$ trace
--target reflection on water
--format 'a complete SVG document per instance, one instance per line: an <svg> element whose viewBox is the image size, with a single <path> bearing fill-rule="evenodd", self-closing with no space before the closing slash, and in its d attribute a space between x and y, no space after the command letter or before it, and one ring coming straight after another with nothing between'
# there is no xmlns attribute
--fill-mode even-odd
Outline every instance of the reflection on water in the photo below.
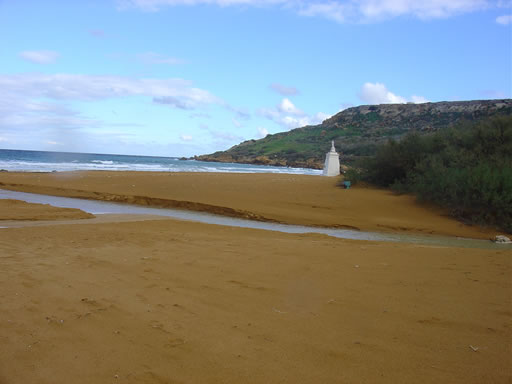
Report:
<svg viewBox="0 0 512 384"><path fill-rule="evenodd" d="M348 239L376 241L404 242L428 245L494 249L512 249L511 245L496 244L487 240L466 239L453 237L401 234L391 234L348 230L269 223L228 217L200 212L163 208L152 208L120 203L116 203L92 200L44 195L4 190L0 190L0 199L12 199L21 200L32 203L49 204L53 206L67 208L76 208L95 215L108 214L130 214L163 216L178 219L218 225L267 230L289 233L317 233L339 238Z"/></svg>

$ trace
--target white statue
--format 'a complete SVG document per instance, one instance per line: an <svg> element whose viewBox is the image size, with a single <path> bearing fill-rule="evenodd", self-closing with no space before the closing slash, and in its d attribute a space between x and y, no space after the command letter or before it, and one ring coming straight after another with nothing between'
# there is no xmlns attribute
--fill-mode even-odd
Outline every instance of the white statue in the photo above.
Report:
<svg viewBox="0 0 512 384"><path fill-rule="evenodd" d="M336 151L334 145L334 141L332 141L332 144L331 149L326 155L325 163L323 171L323 175L326 176L336 176L340 175L340 168L339 155Z"/></svg>

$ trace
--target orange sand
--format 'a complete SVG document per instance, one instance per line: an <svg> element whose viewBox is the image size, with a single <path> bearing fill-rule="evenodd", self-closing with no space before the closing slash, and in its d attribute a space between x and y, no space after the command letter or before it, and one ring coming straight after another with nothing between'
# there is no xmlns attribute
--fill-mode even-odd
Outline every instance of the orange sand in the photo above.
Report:
<svg viewBox="0 0 512 384"><path fill-rule="evenodd" d="M71 221L65 209L52 221L38 221L34 227L0 228L0 384L127 383L512 383L512 251L506 245L501 251L345 240L310 234L298 235L167 220L108 223L114 220L147 220L151 217L105 217ZM364 229L397 228L401 230L485 236L478 228L467 227L415 204L411 198L371 189L336 189L334 179L281 175L152 174L99 173L0 175L0 187L103 199L116 198L148 203L173 204L185 201L197 209L223 209L234 215L258 215L279 221L323 225L353 225ZM10 217L23 206L23 218L40 218L41 209L49 211L49 207L11 201L0 203L0 220Z"/></svg>
<svg viewBox="0 0 512 384"><path fill-rule="evenodd" d="M0 230L0 384L110 383L510 383L512 376L511 252L376 243L335 239L317 235L295 235L166 220L131 223L58 225Z"/></svg>
<svg viewBox="0 0 512 384"><path fill-rule="evenodd" d="M263 220L270 220L294 224L342 227L373 231L404 231L478 238L488 238L495 235L497 231L465 225L452 218L442 215L441 211L416 203L412 196L398 196L388 191L368 188L356 188L345 190L336 186L341 179L316 176L273 174L178 173L145 172L100 172L39 173L0 173L0 188L55 195L121 201L149 205L184 208Z"/></svg>
<svg viewBox="0 0 512 384"><path fill-rule="evenodd" d="M82 219L89 219L95 216L77 209L72 209L55 207L48 205L27 203L22 201L7 199L0 199L0 222L7 220L28 220L32 221L49 220Z"/></svg>

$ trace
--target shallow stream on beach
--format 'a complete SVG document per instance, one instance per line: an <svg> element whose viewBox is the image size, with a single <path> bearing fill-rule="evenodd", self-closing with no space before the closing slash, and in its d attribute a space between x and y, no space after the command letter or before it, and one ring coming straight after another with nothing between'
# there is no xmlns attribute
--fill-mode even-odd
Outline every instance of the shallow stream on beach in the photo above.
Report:
<svg viewBox="0 0 512 384"><path fill-rule="evenodd" d="M508 244L496 244L488 240L470 239L430 235L387 233L380 233L318 227L312 227L264 222L229 217L200 212L163 208L153 208L127 204L75 198L61 197L4 190L0 189L0 199L11 199L20 200L31 203L48 204L56 207L69 208L75 208L95 215L110 214L144 215L161 216L182 220L192 221L211 224L276 231L280 232L301 234L302 233L316 233L346 239L413 243L425 245L491 249L507 249L512 250L512 246ZM9 228L9 223L5 226L0 226L0 228Z"/></svg>

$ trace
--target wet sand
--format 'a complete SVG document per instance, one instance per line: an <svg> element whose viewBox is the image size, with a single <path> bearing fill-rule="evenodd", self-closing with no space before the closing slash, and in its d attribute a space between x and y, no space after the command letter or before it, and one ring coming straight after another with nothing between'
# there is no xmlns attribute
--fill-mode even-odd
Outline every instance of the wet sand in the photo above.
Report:
<svg viewBox="0 0 512 384"><path fill-rule="evenodd" d="M398 196L388 191L370 188L354 188L345 190L337 186L341 179L316 176L273 174L184 173L140 172L89 172L33 173L0 173L0 188L62 196L134 203L144 205L189 209L252 219L302 225L346 228L366 231L422 233L487 239L496 235L499 231L466 225L448 216L437 208L418 204L412 196Z"/></svg>
<svg viewBox="0 0 512 384"><path fill-rule="evenodd" d="M33 204L21 201L9 199L0 199L0 226L7 221L44 221L86 219L94 218L94 215L82 211L78 209L59 208L44 204Z"/></svg>
<svg viewBox="0 0 512 384"><path fill-rule="evenodd" d="M298 235L163 219L113 223L69 218L65 209L39 227L0 228L0 383L447 383L512 383L512 253L509 249L485 250L346 240L311 234ZM272 196L236 197L236 192L251 190L234 176L217 179L215 175L202 174L170 184L180 190L194 191L191 181L207 175L203 184L214 185L214 180L225 180L226 197L218 190L213 197L194 195L200 203L231 207L260 215L271 210L262 203L274 204L292 195L301 203L311 198L314 189L307 179L300 181L303 190L296 194L297 184L289 191L275 187ZM29 188L56 188L69 194L69 188L89 193L99 187L104 195L122 191L122 186L97 184L88 190L91 179L73 184L52 182L53 175L9 176L27 183L40 176L41 184ZM0 217L10 215L24 205L24 219L39 218L41 206L10 201L2 203ZM409 210L395 217L386 205L403 198L376 192L373 196L384 196L383 211L373 213L405 225L414 219ZM282 218L327 223L331 214L313 216L316 208L308 207L298 216L289 206L278 213ZM435 223L447 223L443 230L468 229L456 222L425 210L427 219L420 226L430 228ZM179 198L178 193L145 185L136 194ZM342 196L360 196L372 190L355 189ZM294 183L292 179L277 177L276 186ZM360 216L358 222L370 225L376 218ZM138 175L121 175L119 181L125 183ZM335 184L330 179L314 178L316 183ZM337 195L337 188L318 196ZM319 200L316 204L336 204Z"/></svg>

